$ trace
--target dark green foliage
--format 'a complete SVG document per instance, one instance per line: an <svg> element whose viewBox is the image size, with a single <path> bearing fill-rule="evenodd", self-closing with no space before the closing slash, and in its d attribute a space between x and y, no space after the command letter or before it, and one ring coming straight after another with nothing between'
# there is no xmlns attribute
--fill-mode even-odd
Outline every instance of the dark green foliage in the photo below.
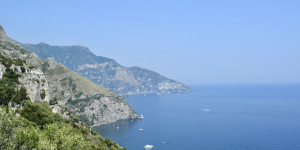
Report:
<svg viewBox="0 0 300 150"><path fill-rule="evenodd" d="M83 103L87 103L91 101L92 99L93 101L93 97L87 97L82 99L78 99L72 100L73 99L68 99L67 103L71 104L72 105L76 105L81 102Z"/></svg>
<svg viewBox="0 0 300 150"><path fill-rule="evenodd" d="M88 119L84 116L79 116L80 120L89 126L90 126L90 123Z"/></svg>
<svg viewBox="0 0 300 150"><path fill-rule="evenodd" d="M54 123L56 121L61 121L62 119L62 117L57 114L52 113L52 109L49 107L47 103L33 103L30 101L25 101L24 106L24 107L20 112L21 116L22 116L28 120L37 124L38 126L43 127L43 125L50 123Z"/></svg>
<svg viewBox="0 0 300 150"><path fill-rule="evenodd" d="M14 70L7 68L6 67L5 74L4 72L3 77L0 81L0 105L3 105L8 106L8 104L12 102L12 103L21 104L24 100L28 99L25 87L21 87L20 92L17 88L17 84L19 83L18 78L21 76L14 71ZM0 58L3 60L3 57ZM25 88L25 92L24 94L24 90ZM7 60L9 60L8 58Z"/></svg>
<svg viewBox="0 0 300 150"><path fill-rule="evenodd" d="M53 105L58 104L57 99L57 97L55 97L51 99L50 98L49 105Z"/></svg>
<svg viewBox="0 0 300 150"><path fill-rule="evenodd" d="M26 88L23 86L22 85L19 91L18 89L12 99L12 102L17 104L21 104L26 100L30 100L30 98L28 97Z"/></svg>
<svg viewBox="0 0 300 150"><path fill-rule="evenodd" d="M76 84L72 84L72 91L76 91L76 89L77 85Z"/></svg>
<svg viewBox="0 0 300 150"><path fill-rule="evenodd" d="M34 81L36 81L39 85L40 81L39 79L38 79L34 79Z"/></svg>
<svg viewBox="0 0 300 150"><path fill-rule="evenodd" d="M68 84L68 86L72 91L76 91L77 86L74 82L73 84L73 79L69 77L70 78L63 78L61 81L61 86L67 86Z"/></svg>
<svg viewBox="0 0 300 150"><path fill-rule="evenodd" d="M0 55L0 61L6 68L10 68L12 64L15 64L17 66L22 66L27 63L25 62L27 61L17 58L19 59L13 59L6 57L2 55Z"/></svg>
<svg viewBox="0 0 300 150"><path fill-rule="evenodd" d="M14 61L13 60L13 59L6 57L5 57L1 55L0 56L1 62L6 68L10 68Z"/></svg>
<svg viewBox="0 0 300 150"><path fill-rule="evenodd" d="M110 147L115 144L117 144L111 140L112 139L106 138L105 137L104 143L109 147Z"/></svg>
<svg viewBox="0 0 300 150"><path fill-rule="evenodd" d="M112 150L116 150L114 149L118 150L119 149L126 150L126 148L122 148L115 142L108 138L105 138L104 140L104 144Z"/></svg>
<svg viewBox="0 0 300 150"><path fill-rule="evenodd" d="M25 73L26 70L25 67L21 66L20 68L23 74L24 73Z"/></svg>
<svg viewBox="0 0 300 150"><path fill-rule="evenodd" d="M79 93L75 95L75 98L79 98L82 94L83 96L83 92L79 92Z"/></svg>
<svg viewBox="0 0 300 150"><path fill-rule="evenodd" d="M0 129L1 127L0 136L0 149L100 149L109 149L126 150L125 148L121 148L117 143L109 139L104 139L96 132L88 126L83 126L71 121L64 119L59 115L51 112L51 108L45 103L34 103L30 101L25 101L24 108L17 111L22 117L15 117L14 113L10 111L2 111L6 108L2 109L0 107ZM1 121L6 122L4 125Z"/></svg>
<svg viewBox="0 0 300 150"><path fill-rule="evenodd" d="M0 104L1 105L3 105L8 106L8 105L11 101L15 93L14 86L10 86L4 85L3 87L3 82L2 84L0 80Z"/></svg>
<svg viewBox="0 0 300 150"><path fill-rule="evenodd" d="M23 65L25 61L21 59L19 59L19 58L15 60L15 65L18 66L23 66Z"/></svg>
<svg viewBox="0 0 300 150"><path fill-rule="evenodd" d="M37 67L32 65L31 65L27 68L32 69L37 69Z"/></svg>
<svg viewBox="0 0 300 150"><path fill-rule="evenodd" d="M26 88L23 86L21 86L20 91L20 99L24 101L27 100L29 100L29 97L28 97Z"/></svg>
<svg viewBox="0 0 300 150"><path fill-rule="evenodd" d="M42 88L40 95L42 100L44 100L46 96L46 91L43 89Z"/></svg>
<svg viewBox="0 0 300 150"><path fill-rule="evenodd" d="M20 76L20 75L16 73L13 69L6 68L4 75L3 73L3 78L8 78L8 79L12 81L10 82L19 83L18 79Z"/></svg>
<svg viewBox="0 0 300 150"><path fill-rule="evenodd" d="M60 95L61 94L63 97L64 95L64 91L61 91Z"/></svg>

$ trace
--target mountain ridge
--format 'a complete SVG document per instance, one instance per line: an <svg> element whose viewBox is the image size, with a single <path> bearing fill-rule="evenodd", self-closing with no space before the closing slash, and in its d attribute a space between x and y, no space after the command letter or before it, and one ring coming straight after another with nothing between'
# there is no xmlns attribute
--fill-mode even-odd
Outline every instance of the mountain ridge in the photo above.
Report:
<svg viewBox="0 0 300 150"><path fill-rule="evenodd" d="M191 88L182 83L166 77L156 72L136 66L130 67L125 67L121 65L113 59L107 58L102 56L98 56L91 52L87 47L83 46L54 46L47 44L43 43L35 44L22 44L23 48L24 47L40 56L42 59L53 58L58 62L64 64L66 67L93 82L110 89L115 92L124 95L132 95L141 94L158 93L183 92L192 90Z"/></svg>

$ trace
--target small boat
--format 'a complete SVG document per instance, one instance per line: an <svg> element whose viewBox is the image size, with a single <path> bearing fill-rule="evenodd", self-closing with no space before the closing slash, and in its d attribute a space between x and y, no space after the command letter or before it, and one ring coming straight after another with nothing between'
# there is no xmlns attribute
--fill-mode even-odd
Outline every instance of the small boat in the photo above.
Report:
<svg viewBox="0 0 300 150"><path fill-rule="evenodd" d="M210 112L212 110L208 109L202 109L203 111Z"/></svg>
<svg viewBox="0 0 300 150"><path fill-rule="evenodd" d="M119 127L115 127L118 129L119 131Z"/></svg>
<svg viewBox="0 0 300 150"><path fill-rule="evenodd" d="M138 116L139 119L144 119L143 114L141 114L139 118Z"/></svg>
<svg viewBox="0 0 300 150"><path fill-rule="evenodd" d="M151 145L145 145L145 147L144 145L145 149L151 149L155 146Z"/></svg>
<svg viewBox="0 0 300 150"><path fill-rule="evenodd" d="M144 129L139 129L139 131L144 131Z"/></svg>

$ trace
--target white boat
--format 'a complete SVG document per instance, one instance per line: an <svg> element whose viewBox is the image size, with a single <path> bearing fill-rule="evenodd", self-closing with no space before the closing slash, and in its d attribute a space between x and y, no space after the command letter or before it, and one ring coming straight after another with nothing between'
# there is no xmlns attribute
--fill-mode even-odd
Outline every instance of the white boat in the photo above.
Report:
<svg viewBox="0 0 300 150"><path fill-rule="evenodd" d="M151 149L155 146L151 145L145 145L145 147L144 145L145 149Z"/></svg>
<svg viewBox="0 0 300 150"><path fill-rule="evenodd" d="M139 131L144 131L144 129L139 129Z"/></svg>
<svg viewBox="0 0 300 150"><path fill-rule="evenodd" d="M139 119L144 119L143 114L141 114L139 118L138 116Z"/></svg>
<svg viewBox="0 0 300 150"><path fill-rule="evenodd" d="M202 109L203 111L210 112L212 110L208 109Z"/></svg>
<svg viewBox="0 0 300 150"><path fill-rule="evenodd" d="M119 131L119 127L115 127L118 129Z"/></svg>

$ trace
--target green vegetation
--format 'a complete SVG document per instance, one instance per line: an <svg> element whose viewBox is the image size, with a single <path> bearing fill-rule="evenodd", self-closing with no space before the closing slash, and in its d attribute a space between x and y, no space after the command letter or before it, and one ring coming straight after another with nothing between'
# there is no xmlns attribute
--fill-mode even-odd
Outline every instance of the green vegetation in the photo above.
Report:
<svg viewBox="0 0 300 150"><path fill-rule="evenodd" d="M46 92L43 88L40 95L42 100L44 100L46 96Z"/></svg>
<svg viewBox="0 0 300 150"><path fill-rule="evenodd" d="M29 69L37 69L37 67L32 65L31 66L30 64Z"/></svg>
<svg viewBox="0 0 300 150"><path fill-rule="evenodd" d="M21 66L21 68L20 68L23 74L24 72L25 74L26 69L25 71L25 67Z"/></svg>
<svg viewBox="0 0 300 150"><path fill-rule="evenodd" d="M92 101L96 99L100 99L101 97L105 97L104 96L103 94L99 94L91 96L88 96L88 95L84 98L78 98L82 95L82 91L81 93L79 93L76 95L75 96L76 100L75 98L74 100L70 98L71 99L68 99L67 103L72 105L76 105L80 103L85 103L87 104Z"/></svg>
<svg viewBox="0 0 300 150"><path fill-rule="evenodd" d="M63 78L61 81L61 86L65 86L63 87L68 86L71 90L71 91L75 92L77 87L77 86L74 82L73 84L73 80L70 76L69 78Z"/></svg>
<svg viewBox="0 0 300 150"><path fill-rule="evenodd" d="M29 97L27 95L26 88L23 86L20 87L18 86L19 82L18 78L21 76L15 71L17 69L11 69L11 67L13 64L17 66L21 66L21 70L22 70L22 66L25 69L23 66L25 64L25 61L20 59L13 59L0 55L0 61L5 67L6 68L2 79L0 79L0 105L3 105L8 106L9 104L13 105L18 104L22 104L23 101L28 100L29 100Z"/></svg>
<svg viewBox="0 0 300 150"><path fill-rule="evenodd" d="M21 76L18 74L13 70L9 68L6 68L4 75L3 73L3 77L0 81L0 105L4 105L7 106L10 104L14 105L15 104L22 104L23 101L28 100L29 100L29 97L27 95L26 88L23 86L21 86L19 90L18 85L19 83L18 78ZM4 66L8 66L12 64L7 64ZM10 59L5 59L7 60L9 60ZM5 60L4 59L0 59L3 60Z"/></svg>
<svg viewBox="0 0 300 150"><path fill-rule="evenodd" d="M55 97L49 100L49 105L53 105L58 104L58 100L57 97Z"/></svg>
<svg viewBox="0 0 300 150"><path fill-rule="evenodd" d="M27 63L25 62L27 61L17 58L18 59L13 59L6 57L2 55L0 55L0 60L2 61L0 61L6 68L10 68L12 64L13 64L17 66L22 66Z"/></svg>
<svg viewBox="0 0 300 150"><path fill-rule="evenodd" d="M118 144L114 142L109 139L104 139L98 134L93 129L90 133L90 129L86 127L77 125L73 123L69 120L63 118L59 115L51 112L51 108L45 103L33 103L30 101L26 101L23 109L17 109L17 111L13 111L12 109L5 107L0 108L0 149L68 149L87 149L110 150L120 149L121 150L126 148L121 148ZM19 113L21 115L16 115Z"/></svg>
<svg viewBox="0 0 300 150"><path fill-rule="evenodd" d="M125 150L125 148L121 148L118 144L108 139L103 138L88 125L87 118L81 117L80 118L65 108L61 113L65 113L69 119L64 118L57 113L53 113L51 107L46 103L34 103L30 101L25 87L19 85L19 79L20 75L14 69L10 69L12 64L21 65L21 71L24 73L26 69L23 65L24 61L17 59L11 59L0 55L0 61L6 68L3 77L0 81L0 150L21 149L25 150L38 149L85 149L108 150ZM43 100L46 96L46 92L43 88L40 95ZM50 104L57 104L57 99L56 97L50 100ZM15 107L17 104L23 106L22 108ZM71 81L71 87L73 87L73 83ZM82 95L79 91L78 96ZM41 82L47 82L42 80Z"/></svg>
<svg viewBox="0 0 300 150"><path fill-rule="evenodd" d="M75 95L75 98L79 98L82 94L83 96L83 92L79 92L79 93Z"/></svg>
<svg viewBox="0 0 300 150"><path fill-rule="evenodd" d="M33 103L30 101L25 101L24 106L24 108L19 111L20 115L32 122L33 122L40 127L42 127L46 124L57 122L59 122L63 120L61 116L57 114L53 113L52 114L52 109L49 107L47 103Z"/></svg>

